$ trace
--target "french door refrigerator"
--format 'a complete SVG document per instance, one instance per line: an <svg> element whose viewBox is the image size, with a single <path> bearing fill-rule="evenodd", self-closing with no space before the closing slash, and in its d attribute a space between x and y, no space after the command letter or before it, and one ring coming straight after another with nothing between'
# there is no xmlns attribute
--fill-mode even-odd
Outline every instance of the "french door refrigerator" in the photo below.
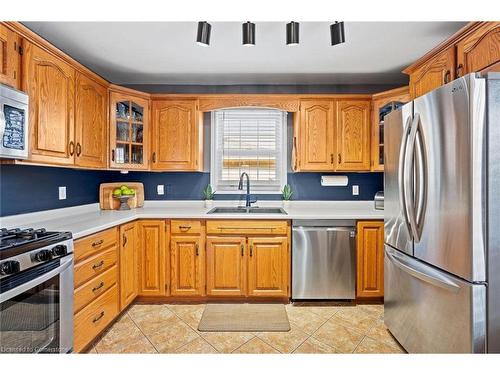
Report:
<svg viewBox="0 0 500 375"><path fill-rule="evenodd" d="M500 75L491 73L484 76L470 74L447 84L407 104L385 117L385 281L385 324L402 346L410 353L473 353L500 352Z"/></svg>

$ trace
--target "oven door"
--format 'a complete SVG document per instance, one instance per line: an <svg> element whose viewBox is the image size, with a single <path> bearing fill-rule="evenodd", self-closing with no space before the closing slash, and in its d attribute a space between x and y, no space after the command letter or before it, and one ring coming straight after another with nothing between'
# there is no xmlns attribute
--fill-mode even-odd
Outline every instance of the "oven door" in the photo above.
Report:
<svg viewBox="0 0 500 375"><path fill-rule="evenodd" d="M28 117L29 113L28 102L28 96L23 92L11 88L4 85L0 85L0 157L5 158L28 159L28 136Z"/></svg>
<svg viewBox="0 0 500 375"><path fill-rule="evenodd" d="M73 341L73 254L57 259L1 281L0 283L0 353L66 353L72 351Z"/></svg>

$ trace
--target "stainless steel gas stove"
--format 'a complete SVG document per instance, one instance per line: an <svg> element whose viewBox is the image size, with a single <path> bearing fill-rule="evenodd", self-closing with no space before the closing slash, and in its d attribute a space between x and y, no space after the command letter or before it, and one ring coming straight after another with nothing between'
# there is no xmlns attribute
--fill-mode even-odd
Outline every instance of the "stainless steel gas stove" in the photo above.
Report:
<svg viewBox="0 0 500 375"><path fill-rule="evenodd" d="M73 341L73 245L72 234L68 232L51 232L44 229L9 229L1 228L0 233L0 353L66 353L72 351Z"/></svg>

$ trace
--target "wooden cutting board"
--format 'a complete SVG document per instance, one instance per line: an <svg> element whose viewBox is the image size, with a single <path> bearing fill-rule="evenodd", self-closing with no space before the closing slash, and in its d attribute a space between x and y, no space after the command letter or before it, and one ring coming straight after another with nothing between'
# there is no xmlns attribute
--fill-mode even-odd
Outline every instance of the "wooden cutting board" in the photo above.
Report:
<svg viewBox="0 0 500 375"><path fill-rule="evenodd" d="M129 199L128 203L131 208L143 207L144 203L144 188L143 183L135 182L117 182L115 183L106 183L100 184L99 192L99 196L100 208L103 210L115 210L119 208L120 204L118 199L113 198L113 191L123 185L125 185L130 188L134 189L136 193L135 196Z"/></svg>

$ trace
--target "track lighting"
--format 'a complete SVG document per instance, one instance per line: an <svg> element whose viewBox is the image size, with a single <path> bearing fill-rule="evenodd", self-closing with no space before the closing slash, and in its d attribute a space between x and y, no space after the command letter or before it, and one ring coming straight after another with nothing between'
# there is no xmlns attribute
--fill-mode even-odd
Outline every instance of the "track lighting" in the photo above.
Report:
<svg viewBox="0 0 500 375"><path fill-rule="evenodd" d="M242 44L245 46L254 46L255 44L255 24L248 21L248 22L242 24Z"/></svg>
<svg viewBox="0 0 500 375"><path fill-rule="evenodd" d="M198 24L197 37L196 41L198 45L206 47L209 46L210 42L211 25L208 22L204 21L199 21Z"/></svg>
<svg viewBox="0 0 500 375"><path fill-rule="evenodd" d="M330 25L331 43L332 47L334 45L340 44L345 42L344 23L342 22L334 22L336 23Z"/></svg>
<svg viewBox="0 0 500 375"><path fill-rule="evenodd" d="M297 22L292 21L286 25L286 43L288 46L292 46L300 44L299 43L299 23Z"/></svg>

